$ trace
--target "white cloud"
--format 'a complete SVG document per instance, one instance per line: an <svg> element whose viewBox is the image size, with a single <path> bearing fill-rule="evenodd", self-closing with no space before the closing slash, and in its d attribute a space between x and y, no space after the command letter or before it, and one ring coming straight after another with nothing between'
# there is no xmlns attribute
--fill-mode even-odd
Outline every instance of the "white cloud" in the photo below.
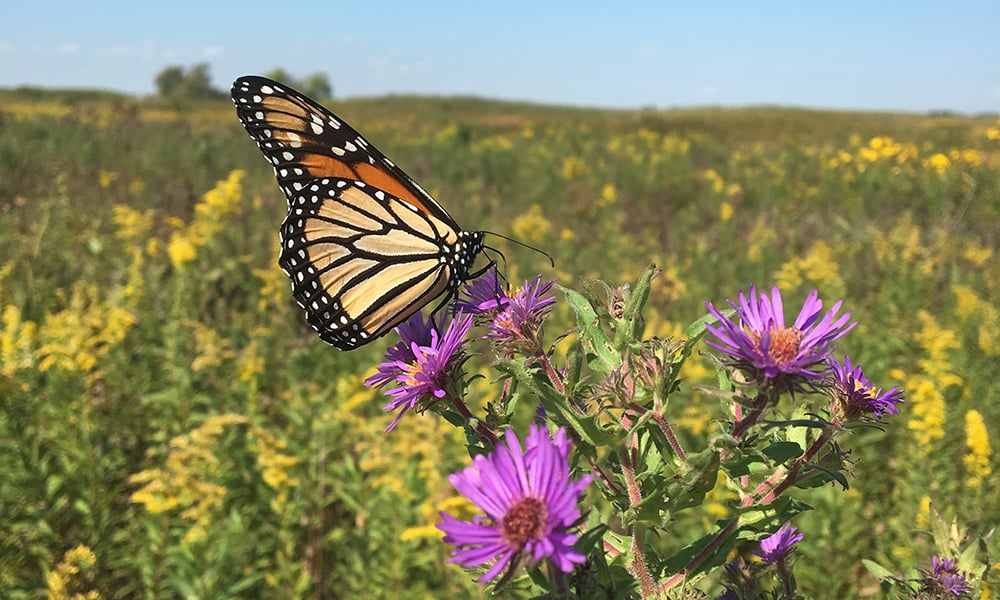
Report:
<svg viewBox="0 0 1000 600"><path fill-rule="evenodd" d="M204 47L201 52L202 57L209 59L216 58L222 56L224 53L223 47L213 45Z"/></svg>
<svg viewBox="0 0 1000 600"><path fill-rule="evenodd" d="M56 54L65 56L66 55L72 55L79 54L80 50L80 44L75 42L70 42L59 44L56 48Z"/></svg>

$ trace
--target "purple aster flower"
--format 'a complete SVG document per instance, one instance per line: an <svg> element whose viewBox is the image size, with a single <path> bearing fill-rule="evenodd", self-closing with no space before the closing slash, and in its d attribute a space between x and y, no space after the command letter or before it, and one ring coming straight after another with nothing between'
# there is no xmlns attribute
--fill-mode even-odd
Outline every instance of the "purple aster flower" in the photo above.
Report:
<svg viewBox="0 0 1000 600"><path fill-rule="evenodd" d="M845 355L843 364L833 359L829 361L835 384L833 409L836 416L842 419L857 418L872 412L878 420L885 414L894 415L900 413L897 404L904 402L903 391L895 386L885 391L873 385L863 373L860 366L852 365L850 358Z"/></svg>
<svg viewBox="0 0 1000 600"><path fill-rule="evenodd" d="M752 284L747 295L739 293L739 303L726 300L736 312L735 318L726 317L710 303L705 303L709 312L718 319L718 324L706 326L715 339L707 340L708 345L730 356L733 365L750 371L760 380L767 382L783 381L791 384L790 378L818 379L827 373L825 362L832 352L832 343L852 329L857 323L848 323L851 316L849 312L837 318L836 314L843 302L839 301L821 318L822 301L818 299L818 290L812 290L792 326L786 326L781 295L777 287L773 287L769 298L764 292L759 294ZM819 365L823 367L819 372L814 369Z"/></svg>
<svg viewBox="0 0 1000 600"><path fill-rule="evenodd" d="M920 569L924 576L922 580L922 586L925 591L948 593L956 597L964 595L971 590L971 585L959 572L957 565L955 561L934 555L931 561L931 570Z"/></svg>
<svg viewBox="0 0 1000 600"><path fill-rule="evenodd" d="M775 533L761 541L759 549L752 552L759 557L767 564L775 564L784 560L793 548L794 544L800 541L804 538L803 534L797 532L796 528L789 523L786 523Z"/></svg>
<svg viewBox="0 0 1000 600"><path fill-rule="evenodd" d="M425 320L418 312L396 329L402 341L387 350L385 362L381 363L376 374L365 380L365 386L381 388L394 381L401 384L384 392L393 399L382 408L392 411L400 410L386 431L391 431L408 410L437 401L444 397L455 376L455 372L466 359L461 349L472 322L471 316L460 315L450 322L442 335L434 325L432 318Z"/></svg>
<svg viewBox="0 0 1000 600"><path fill-rule="evenodd" d="M555 297L550 293L556 280L541 281L541 275L537 275L533 280L525 282L522 288L509 297L509 301L505 309L497 314L489 326L489 333L484 337L502 342L522 342L535 340L545 317L555 303Z"/></svg>
<svg viewBox="0 0 1000 600"><path fill-rule="evenodd" d="M526 439L524 452L515 433L509 429L505 435L505 444L498 445L492 454L475 456L472 466L448 477L454 488L487 513L466 523L442 512L438 528L445 532L444 542L457 546L449 560L468 568L494 562L479 581L485 583L493 579L509 565L513 570L524 559L536 562L547 557L561 572L572 572L574 563L583 563L587 559L572 547L579 537L568 532L579 520L578 498L593 478L590 474L574 482L570 476L568 458L571 443L561 427L552 439L544 427L533 424Z"/></svg>
<svg viewBox="0 0 1000 600"><path fill-rule="evenodd" d="M457 300L453 306L454 312L476 315L485 315L491 317L510 304L510 299L498 281L495 269L490 269L486 273L466 284L463 290L465 297Z"/></svg>
<svg viewBox="0 0 1000 600"><path fill-rule="evenodd" d="M723 580L726 590L717 600L737 600L764 597L753 569L743 558L737 556L737 559L724 565L725 569Z"/></svg>

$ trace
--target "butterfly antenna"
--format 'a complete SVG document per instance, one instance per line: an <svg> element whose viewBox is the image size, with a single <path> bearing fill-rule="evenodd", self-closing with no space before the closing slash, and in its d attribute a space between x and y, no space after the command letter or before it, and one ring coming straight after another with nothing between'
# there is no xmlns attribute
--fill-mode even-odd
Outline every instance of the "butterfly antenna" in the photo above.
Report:
<svg viewBox="0 0 1000 600"><path fill-rule="evenodd" d="M497 233L489 231L483 231L483 233L503 239L515 244L534 251L546 257L549 261L551 267L555 267L555 262L553 257L547 252L536 247L507 236ZM494 248L490 248L502 256L503 258L503 254ZM506 260L504 256L504 262L506 267Z"/></svg>

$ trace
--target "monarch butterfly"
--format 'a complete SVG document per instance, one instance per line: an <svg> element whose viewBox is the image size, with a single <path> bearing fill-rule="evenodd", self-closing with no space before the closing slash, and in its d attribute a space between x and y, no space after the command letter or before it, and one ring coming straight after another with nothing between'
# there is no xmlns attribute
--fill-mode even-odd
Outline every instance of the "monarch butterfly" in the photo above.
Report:
<svg viewBox="0 0 1000 600"><path fill-rule="evenodd" d="M281 249L278 263L291 280L294 299L306 312L307 320L325 342L345 351L356 348L378 338L441 295L450 300L463 282L476 277L490 267L471 273L473 262L484 247L484 231L464 232L446 210L406 174L349 125L311 99L285 85L263 77L247 76L235 80L231 92L239 119L275 171L277 182L289 201L289 211L280 228Z"/></svg>

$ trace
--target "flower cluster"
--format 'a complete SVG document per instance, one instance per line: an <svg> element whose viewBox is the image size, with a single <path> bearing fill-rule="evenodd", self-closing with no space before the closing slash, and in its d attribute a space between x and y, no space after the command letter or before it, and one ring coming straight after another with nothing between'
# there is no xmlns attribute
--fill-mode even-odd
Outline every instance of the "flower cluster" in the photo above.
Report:
<svg viewBox="0 0 1000 600"><path fill-rule="evenodd" d="M491 271L465 287L466 297L455 304L456 311L477 315L479 320L488 324L488 332L485 338L490 339L500 346L516 345L529 347L533 349L540 348L539 335L543 321L555 303L555 297L551 293L555 280L542 282L540 274L530 281L526 281L522 287L511 295L507 295L497 281L495 272Z"/></svg>
<svg viewBox="0 0 1000 600"><path fill-rule="evenodd" d="M480 583L508 580L522 567L548 560L558 572L568 573L588 559L576 546L581 519L579 498L595 475L572 479L569 464L571 445L567 431L587 431L584 423L563 429L567 415L549 417L540 406L523 445L511 428L500 438L491 420L475 419L461 399L465 341L473 322L486 328L485 336L508 359L523 354L526 365L543 363L540 385L551 384L556 399L563 393L563 372L556 370L541 349L541 328L554 303L554 282L535 277L510 295L502 289L495 272L489 272L468 285L452 309L454 317L443 326L417 314L397 328L401 341L389 349L377 373L364 382L370 387L386 388L391 400L384 408L397 414L386 430L392 430L409 409L421 410L445 398L481 433L491 452L474 456L472 465L448 478L455 489L485 513L466 521L441 512L444 542L455 546L450 560L467 568L483 568ZM885 390L874 385L848 356L839 362L833 355L835 342L856 327L849 312L841 313L839 300L826 312L816 290L809 294L793 322L786 324L782 296L776 286L766 295L752 286L724 311L706 304L715 324L705 324L709 345L725 354L724 365L743 371L764 393L745 416L737 411L731 436L751 440L746 434L765 413L769 400L784 391L829 391L833 423L897 414L904 394L896 387ZM594 363L605 377L589 389L592 396L612 398L640 416L646 411L643 390L667 393L675 357L688 351L681 343L657 340L628 339L621 355L609 352ZM738 561L727 566L726 597L757 597L762 590L760 573L776 572L785 597L793 597L795 584L788 558L804 536L787 522L752 551L761 561ZM759 487L754 499L766 505L799 480L802 465L816 458L835 433L835 428L824 428L804 453ZM629 501L654 502L666 490L649 483L629 489ZM671 432L668 420L651 416L682 462L686 454ZM622 319L626 296L612 294L611 319ZM647 588L653 577L639 561L630 564ZM946 566L935 564L935 576L957 590ZM597 336L589 342L597 349L598 328L580 327L580 337ZM653 483L662 473L642 471L641 475ZM517 380L529 393L532 380ZM631 478L642 470L629 463ZM560 427L550 436L553 421ZM577 443L589 443L585 435Z"/></svg>
<svg viewBox="0 0 1000 600"><path fill-rule="evenodd" d="M407 411L444 398L453 384L457 370L466 359L461 349L472 322L471 316L460 315L448 323L443 334L439 332L431 317L424 319L419 312L395 329L402 341L387 350L385 361L379 365L377 373L364 381L366 386L382 388L392 382L401 384L385 392L392 399L383 409L399 412L385 431L392 430Z"/></svg>

